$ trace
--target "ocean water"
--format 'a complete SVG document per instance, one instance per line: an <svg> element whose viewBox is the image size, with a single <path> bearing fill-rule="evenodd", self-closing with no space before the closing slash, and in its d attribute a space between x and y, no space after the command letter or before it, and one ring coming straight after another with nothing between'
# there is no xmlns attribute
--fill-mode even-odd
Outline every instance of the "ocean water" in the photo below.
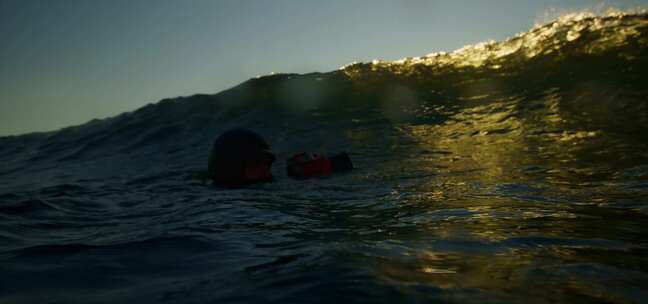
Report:
<svg viewBox="0 0 648 304"><path fill-rule="evenodd" d="M648 291L648 14L616 14L597 16L582 14L566 16L502 42L487 42L452 52L400 60L353 64L328 73L272 75L253 79L220 94L170 98L118 116L56 131L0 138L0 303L328 303L333 302L424 303L647 303ZM234 127L247 127L263 135L279 158L272 169L276 181L238 189L222 189L204 178L210 144L220 133ZM351 173L300 181L285 176L285 158L298 151L348 152L357 167Z"/></svg>

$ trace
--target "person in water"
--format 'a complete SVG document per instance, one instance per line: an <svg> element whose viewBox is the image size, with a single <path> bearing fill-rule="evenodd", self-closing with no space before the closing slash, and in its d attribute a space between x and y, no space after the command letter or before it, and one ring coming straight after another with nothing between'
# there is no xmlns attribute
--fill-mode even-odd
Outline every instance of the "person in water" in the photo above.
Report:
<svg viewBox="0 0 648 304"><path fill-rule="evenodd" d="M276 158L265 140L255 132L245 129L234 129L225 132L217 138L212 147L208 164L208 174L216 183L232 187L237 187L259 182L272 181L271 167ZM323 176L353 169L353 165L348 155L344 152L331 157L321 154L303 152L294 155L287 160L286 172L289 176L299 179L304 179L317 176Z"/></svg>
<svg viewBox="0 0 648 304"><path fill-rule="evenodd" d="M225 132L216 139L212 146L208 163L208 173L212 180L216 183L228 186L243 186L254 183L272 181L271 167L275 159L275 157L266 141L261 136L256 133L246 129L234 129Z"/></svg>

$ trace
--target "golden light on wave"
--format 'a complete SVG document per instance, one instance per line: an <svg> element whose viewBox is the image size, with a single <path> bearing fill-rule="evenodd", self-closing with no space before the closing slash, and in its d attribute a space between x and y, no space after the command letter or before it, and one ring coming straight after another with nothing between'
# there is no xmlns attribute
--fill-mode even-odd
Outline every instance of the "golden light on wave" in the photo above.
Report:
<svg viewBox="0 0 648 304"><path fill-rule="evenodd" d="M477 68L486 67L494 69L501 69L504 63L508 64L515 63L522 59L528 59L543 55L557 55L559 59L567 45L575 43L578 39L590 39L586 47L579 49L573 49L569 52L579 52L583 54L599 54L632 41L641 36L641 29L648 26L648 20L639 20L633 19L628 23L628 18L634 18L637 13L647 13L643 10L624 12L614 9L609 9L598 14L587 11L574 13L562 13L526 32L520 33L504 41L499 42L491 40L465 46L452 52L436 52L420 57L409 57L393 61L388 61L375 59L367 64L354 62L339 68L352 78L356 74L353 70L366 65L372 70L383 69L389 69L392 73L403 74L412 73L415 66L426 66L439 68L446 67L472 67ZM618 27L621 23L626 27Z"/></svg>
<svg viewBox="0 0 648 304"><path fill-rule="evenodd" d="M427 274L453 274L457 272L455 271L442 269L430 267L431 266L426 266L421 269L421 271Z"/></svg>

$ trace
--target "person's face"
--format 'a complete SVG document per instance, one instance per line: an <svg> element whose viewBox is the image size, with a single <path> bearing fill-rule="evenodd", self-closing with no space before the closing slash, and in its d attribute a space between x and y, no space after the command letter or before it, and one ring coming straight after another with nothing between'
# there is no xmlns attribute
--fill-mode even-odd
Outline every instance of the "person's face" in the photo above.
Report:
<svg viewBox="0 0 648 304"><path fill-rule="evenodd" d="M268 180L272 178L271 172L271 168L272 164L275 160L275 156L269 151L265 151L265 152L262 158L254 161L248 162L245 169L244 175L246 180L250 182Z"/></svg>

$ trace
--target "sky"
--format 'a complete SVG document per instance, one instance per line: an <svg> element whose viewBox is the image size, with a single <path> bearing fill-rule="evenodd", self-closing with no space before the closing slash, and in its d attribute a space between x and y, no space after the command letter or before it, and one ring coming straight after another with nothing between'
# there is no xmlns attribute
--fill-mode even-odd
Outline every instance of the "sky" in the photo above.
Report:
<svg viewBox="0 0 648 304"><path fill-rule="evenodd" d="M503 40L562 13L606 7L625 9L648 6L648 0L613 0L604 2L585 0L495 0L453 1L313 0L183 0L0 0L0 136L53 130L119 114L165 98L203 93L217 93L251 78L272 73L301 73L330 71L352 62L370 61L374 59L393 60L441 51L450 51L489 39Z"/></svg>

